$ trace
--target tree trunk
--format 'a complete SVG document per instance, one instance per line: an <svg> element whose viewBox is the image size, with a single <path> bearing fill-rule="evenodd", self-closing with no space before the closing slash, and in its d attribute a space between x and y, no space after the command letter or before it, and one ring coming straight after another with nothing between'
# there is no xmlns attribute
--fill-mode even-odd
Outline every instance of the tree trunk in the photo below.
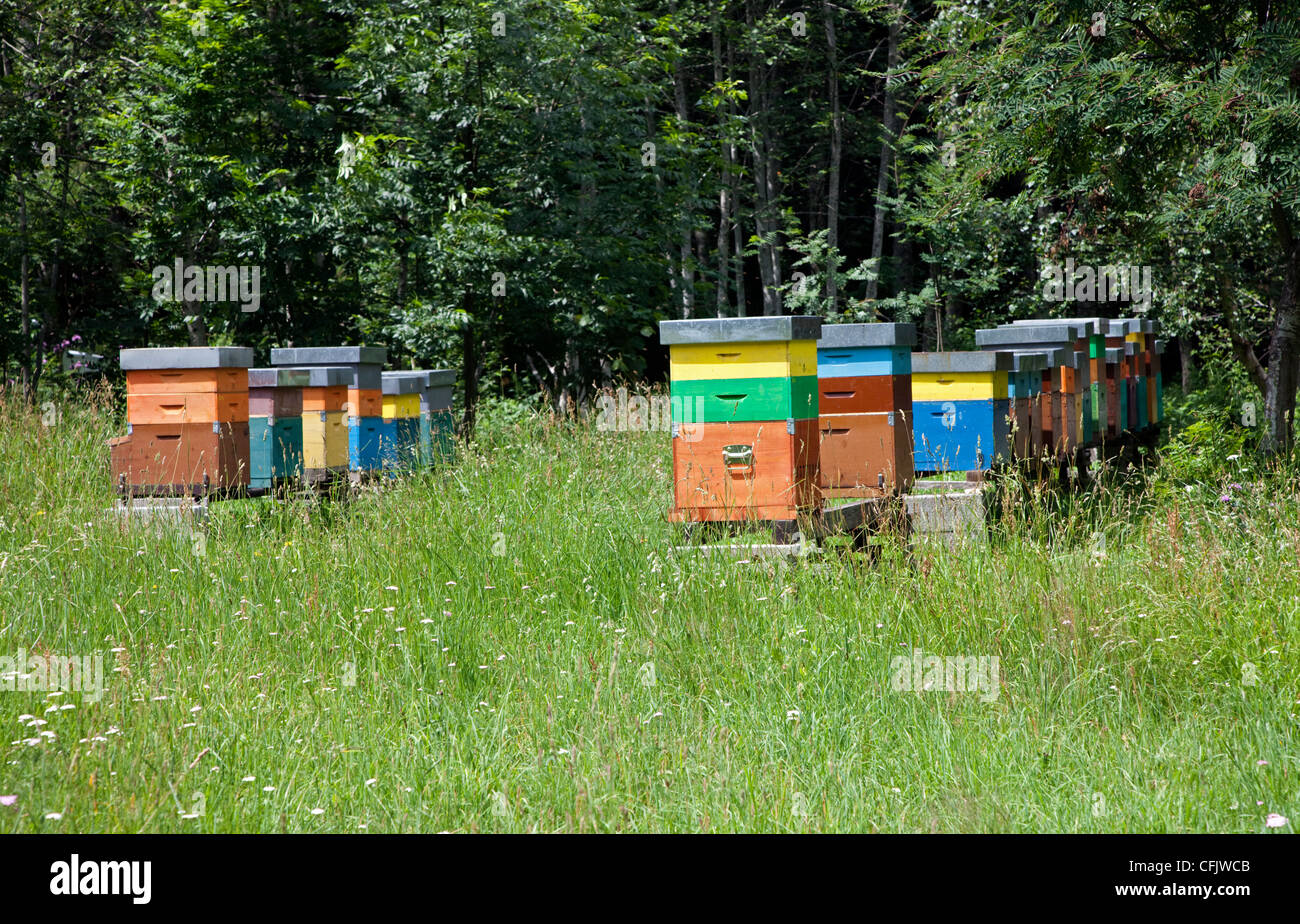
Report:
<svg viewBox="0 0 1300 924"><path fill-rule="evenodd" d="M1269 388L1267 371L1256 355L1252 341L1243 335L1237 327L1235 297L1231 283L1223 275L1218 288L1220 309L1224 320L1224 327L1227 333L1235 356L1245 369L1250 379L1260 391L1261 395L1267 396Z"/></svg>
<svg viewBox="0 0 1300 924"><path fill-rule="evenodd" d="M950 290L948 294L943 300L943 309L940 315L937 330L937 351L943 352L946 335L946 325L954 319L961 316L962 301L956 290Z"/></svg>
<svg viewBox="0 0 1300 924"><path fill-rule="evenodd" d="M687 207L682 210L679 242L681 293L680 309L682 318L694 317L695 293L695 266L692 251L693 204L696 180L689 179L690 197ZM683 133L687 132L690 118L685 75L682 65L682 57L678 56L673 65L674 107L679 129ZM678 13L677 2L670 3L670 10L675 23Z"/></svg>
<svg viewBox="0 0 1300 924"><path fill-rule="evenodd" d="M834 8L830 0L823 0L828 58L828 94L831 102L830 155L826 209L826 217L828 257L826 291L828 316L838 314L838 231L840 188L840 169L842 154L842 118L840 102L837 54L837 44L834 19Z"/></svg>
<svg viewBox="0 0 1300 924"><path fill-rule="evenodd" d="M897 131L896 104L888 76L885 82L880 157L879 162L871 250L871 261L876 277L867 280L866 297L867 301L874 301L878 294L878 278L882 271L881 265L887 209L885 202L889 189L889 178L892 167L893 145ZM888 48L888 70L891 74L898 65L898 43L902 14L898 6L891 6L893 17L889 27Z"/></svg>
<svg viewBox="0 0 1300 924"><path fill-rule="evenodd" d="M32 369L31 353L29 274L29 261L27 231L27 212L25 191L20 184L19 192L20 214L20 236L22 251L20 266L20 307L21 351L19 356L20 366L20 384L25 400L34 400L34 395L30 393Z"/></svg>
<svg viewBox="0 0 1300 924"><path fill-rule="evenodd" d="M185 309L187 334L190 346L208 346L208 333L202 313L202 303L187 300L182 303Z"/></svg>
<svg viewBox="0 0 1300 924"><path fill-rule="evenodd" d="M1268 352L1268 372L1265 413L1268 430L1265 446L1267 450L1275 452L1287 451L1291 448L1297 387L1300 382L1300 306L1296 303L1300 292L1300 241L1296 238L1285 210L1280 204L1275 203L1272 210L1275 228L1283 249L1284 258L1283 277L1277 303L1273 330Z"/></svg>
<svg viewBox="0 0 1300 924"><path fill-rule="evenodd" d="M741 190L737 182L741 152L733 134L737 113L735 103L729 99L727 103L727 112L730 119L728 137L728 160L732 168L730 206L732 239L731 256L732 274L736 295L736 314L742 317L747 315L747 297L745 281L744 230L741 218ZM727 78L734 80L737 72L735 59L736 51L734 38L729 29L726 38L725 54ZM731 13L730 4L726 12Z"/></svg>
<svg viewBox="0 0 1300 924"><path fill-rule="evenodd" d="M732 193L732 165L734 161L734 147L730 141L730 105L717 109L723 126L722 151L723 160L719 188L719 216L717 238L717 266L716 313L719 318L726 317L731 313L729 292L731 273L729 248ZM725 7L720 13L715 7L713 19L712 42L712 61L715 86L721 86L727 77L723 70L722 39L726 11Z"/></svg>
<svg viewBox="0 0 1300 924"><path fill-rule="evenodd" d="M471 286L466 286L462 299L464 326L462 344L462 356L461 377L464 389L464 410L461 423L461 434L467 438L472 433L475 423L478 394L478 364L477 345L478 333L475 329L474 320L474 295Z"/></svg>
<svg viewBox="0 0 1300 924"><path fill-rule="evenodd" d="M1193 369L1190 346L1188 335L1181 335L1177 338L1180 362L1182 392L1185 396L1191 392L1193 380Z"/></svg>
<svg viewBox="0 0 1300 924"><path fill-rule="evenodd" d="M52 259L50 264L48 294L42 314L42 338L59 336L54 332L66 329L66 312L62 310L66 302L61 293L62 258L62 243L65 237L66 217L69 211L68 205L71 159L66 155L59 159L60 177L60 195L57 210L57 221ZM65 118L59 150L70 152L73 148L71 114ZM45 353L43 349L37 354L33 379L33 388L37 387L44 371Z"/></svg>
<svg viewBox="0 0 1300 924"><path fill-rule="evenodd" d="M779 246L779 217L777 213L777 160L768 145L768 118L771 111L770 102L774 92L771 86L774 77L766 68L763 50L756 37L750 49L749 114L754 162L755 196L754 221L758 243L758 261L763 294L763 314L776 315L781 313ZM756 0L746 0L746 19L752 37L757 29Z"/></svg>
<svg viewBox="0 0 1300 924"><path fill-rule="evenodd" d="M902 233L896 243L895 258L897 270L897 292L911 292L915 281L915 246L909 237Z"/></svg>

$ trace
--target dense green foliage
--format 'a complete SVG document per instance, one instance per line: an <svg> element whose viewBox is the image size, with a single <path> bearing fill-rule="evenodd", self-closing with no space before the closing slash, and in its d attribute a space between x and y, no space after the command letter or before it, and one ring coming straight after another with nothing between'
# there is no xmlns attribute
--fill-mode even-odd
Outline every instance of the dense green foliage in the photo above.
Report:
<svg viewBox="0 0 1300 924"><path fill-rule="evenodd" d="M1233 364L1264 399L1260 416L1285 439L1300 365L1300 31L1295 0L1224 2L1039 3L725 0L417 2L409 0L189 0L179 3L0 0L0 372L12 383L62 377L50 364L70 347L114 355L121 344L383 342L397 362L459 367L468 408L480 392L582 399L592 384L663 375L654 322L669 317L786 311L919 322L925 346L968 347L973 328L1017 316L1151 313L1179 338L1166 378L1213 387ZM1042 270L1063 260L1152 267L1155 293L1150 307L1119 301L1063 305L1043 300ZM260 265L262 307L249 313L233 302L154 300L150 269L182 259L192 265Z"/></svg>

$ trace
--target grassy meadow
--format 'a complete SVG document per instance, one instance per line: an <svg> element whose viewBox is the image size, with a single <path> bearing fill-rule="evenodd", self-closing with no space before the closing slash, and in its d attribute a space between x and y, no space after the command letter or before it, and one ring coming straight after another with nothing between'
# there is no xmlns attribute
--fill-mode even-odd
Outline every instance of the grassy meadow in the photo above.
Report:
<svg viewBox="0 0 1300 924"><path fill-rule="evenodd" d="M590 424L490 414L453 463L335 504L250 500L213 505L204 533L123 528L106 512L113 502L105 441L125 428L111 401L70 401L55 422L12 401L0 404L0 654L104 655L103 697L65 691L0 692L0 832L1291 832L1300 821L1300 515L1294 478L1257 471L1246 455L1224 460L1213 442L1179 449L1144 474L1106 480L1069 503L1036 494L1012 508L989 543L951 549L883 541L869 555L834 546L787 565L671 554L683 535L667 518L671 465L667 433L602 433ZM892 664L918 647L927 655L999 659L994 693L895 691Z"/></svg>

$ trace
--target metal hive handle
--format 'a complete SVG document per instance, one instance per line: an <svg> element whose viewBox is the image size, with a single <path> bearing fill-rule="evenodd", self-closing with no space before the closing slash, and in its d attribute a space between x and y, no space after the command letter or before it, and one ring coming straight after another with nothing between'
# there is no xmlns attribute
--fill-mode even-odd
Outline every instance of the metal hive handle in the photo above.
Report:
<svg viewBox="0 0 1300 924"><path fill-rule="evenodd" d="M723 447L722 453L724 463L728 469L738 468L753 468L753 445L739 444L732 444Z"/></svg>

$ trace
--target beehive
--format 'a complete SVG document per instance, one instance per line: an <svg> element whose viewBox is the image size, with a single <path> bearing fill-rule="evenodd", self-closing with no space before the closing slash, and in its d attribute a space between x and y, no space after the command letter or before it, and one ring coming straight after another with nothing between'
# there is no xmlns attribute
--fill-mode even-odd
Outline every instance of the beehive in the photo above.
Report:
<svg viewBox="0 0 1300 924"><path fill-rule="evenodd" d="M257 368L248 371L250 454L250 490L267 490L279 483L301 477L302 463L302 388L309 383L309 372L290 368Z"/></svg>
<svg viewBox="0 0 1300 924"><path fill-rule="evenodd" d="M1044 391L1051 394L1051 444L1049 449L1052 454L1072 454L1084 440L1083 417L1084 388L1078 374L1079 360L1075 353L1086 352L1086 326L1063 321L1010 326L976 331L976 345L983 350L1003 350L1026 351L1057 350L1052 360L1058 364L1050 368L1044 378ZM1044 424L1045 433L1050 432L1046 418ZM1081 339L1084 343L1084 351L1078 350Z"/></svg>
<svg viewBox="0 0 1300 924"><path fill-rule="evenodd" d="M1010 351L1018 364L1022 362L1037 371L1026 368L1026 377L1030 380L1024 387L1030 398L1030 419L1032 435L1029 455L1035 458L1054 453L1055 440L1054 434L1062 431L1061 417L1062 405L1060 394L1061 368L1067 364L1067 356L1071 355L1067 350L1052 348L1024 348ZM1022 357L1036 357L1036 359L1022 359Z"/></svg>
<svg viewBox="0 0 1300 924"><path fill-rule="evenodd" d="M1125 342L1132 345L1130 357L1130 408L1132 429L1137 430L1145 429L1149 424L1147 388L1147 374L1148 360L1146 344L1148 336L1145 329L1147 325L1142 318L1120 318Z"/></svg>
<svg viewBox="0 0 1300 924"><path fill-rule="evenodd" d="M1163 357L1166 347L1166 341L1158 338L1154 343L1154 372L1156 397L1155 406L1155 419L1157 423L1162 422L1164 418L1163 405Z"/></svg>
<svg viewBox="0 0 1300 924"><path fill-rule="evenodd" d="M451 457L454 428L452 415L453 395L456 373L453 369L433 370L398 370L383 373L385 381L390 377L414 379L418 384L418 431L416 459L417 464L427 466ZM385 406L396 411L397 403ZM386 409L383 416L390 417Z"/></svg>
<svg viewBox="0 0 1300 924"><path fill-rule="evenodd" d="M1099 443L1104 435L1104 421L1105 411L1102 361L1105 339L1101 332L1107 321L1099 318L1062 318L1043 320L1017 320L1003 327L1033 327L1037 329L1054 326L1065 325L1073 330L1074 337L1073 350L1076 354L1072 362L1065 364L1074 370L1073 377L1075 392L1074 406L1075 422L1074 428L1079 445L1086 446Z"/></svg>
<svg viewBox="0 0 1300 924"><path fill-rule="evenodd" d="M1136 429L1136 409L1133 401L1136 391L1133 356L1134 346L1127 338L1130 328L1136 330L1137 325L1128 320L1110 320L1106 332L1107 349L1120 350L1116 379L1116 391L1118 399L1123 405L1123 410L1116 418L1121 421L1121 431L1130 431Z"/></svg>
<svg viewBox="0 0 1300 924"><path fill-rule="evenodd" d="M1108 320L1099 318L1073 319L1088 326L1084 355L1088 371L1089 393L1088 444L1101 444L1107 436L1107 393L1105 379L1105 337L1103 331L1109 324Z"/></svg>
<svg viewBox="0 0 1300 924"><path fill-rule="evenodd" d="M1140 377L1138 373L1140 354L1137 348L1137 344L1131 341L1126 341L1123 346L1125 353L1126 387L1128 402L1128 414L1127 423L1130 431L1137 431L1142 425L1142 419L1145 413L1139 407L1140 394L1144 390L1140 388Z"/></svg>
<svg viewBox="0 0 1300 924"><path fill-rule="evenodd" d="M384 372L382 376L382 416L380 450L381 465L385 470L394 471L414 468L420 456L420 436L421 394L426 389L427 373Z"/></svg>
<svg viewBox="0 0 1300 924"><path fill-rule="evenodd" d="M269 487L298 479L313 485L328 481L347 471L346 424L344 407L351 370L346 367L277 367L250 370L250 434L253 487Z"/></svg>
<svg viewBox="0 0 1300 924"><path fill-rule="evenodd" d="M1159 411L1158 378L1159 358L1157 353L1155 336L1158 331L1158 324L1153 320L1143 320L1143 326L1145 357L1145 372L1147 383L1147 418L1149 427L1156 427L1159 422Z"/></svg>
<svg viewBox="0 0 1300 924"><path fill-rule="evenodd" d="M1092 422L1093 443L1100 443L1108 436L1109 406L1109 395L1106 376L1106 333L1109 323L1108 319L1098 318L1080 319L1092 325L1088 341L1088 352L1091 388Z"/></svg>
<svg viewBox="0 0 1300 924"><path fill-rule="evenodd" d="M1063 366L1074 372L1063 374L1063 380L1074 384L1073 410L1074 414L1073 429L1078 445L1088 445L1100 439L1097 417L1102 406L1099 398L1100 376L1093 354L1105 340L1100 335L1100 319L1070 318L1017 320L1001 327L1015 329L1032 328L1036 331L1054 327L1059 330L1063 325L1068 329L1066 333L1074 338L1073 344L1061 341L1059 345L1077 354Z"/></svg>
<svg viewBox="0 0 1300 924"><path fill-rule="evenodd" d="M1015 366L1012 352L965 352L915 353L912 358L912 386L914 425L914 468L918 472L979 471L1010 460L1010 409L1009 375Z"/></svg>
<svg viewBox="0 0 1300 924"><path fill-rule="evenodd" d="M422 452L427 463L432 464L438 460L451 458L452 450L452 440L454 431L453 414L453 392L456 376L455 370L451 369L427 370L427 386L421 397L421 442Z"/></svg>
<svg viewBox="0 0 1300 924"><path fill-rule="evenodd" d="M384 347L340 346L335 347L283 348L271 349L271 361L274 366L332 366L347 367L350 371L344 407L348 442L348 467L353 472L377 471L380 467L380 440L382 425L382 367L388 355Z"/></svg>
<svg viewBox="0 0 1300 924"><path fill-rule="evenodd" d="M110 441L110 462L114 481L135 495L197 493L207 488L222 494L246 489L250 480L249 456L248 369L252 362L253 350L241 347L186 347L170 348L123 349L119 360L127 379L128 435Z"/></svg>
<svg viewBox="0 0 1300 924"><path fill-rule="evenodd" d="M1111 322L1106 335L1106 346L1125 351L1122 367L1128 406L1125 424L1126 430L1138 430L1147 426L1147 380L1144 375L1145 358L1141 318L1130 317Z"/></svg>
<svg viewBox="0 0 1300 924"><path fill-rule="evenodd" d="M766 316L762 317L665 321L660 324L660 342L669 347L673 459L674 505L669 518L678 521L731 520L790 521L820 505L818 413L817 340L821 333L820 317Z"/></svg>
<svg viewBox="0 0 1300 924"><path fill-rule="evenodd" d="M908 492L913 479L912 440L911 348L916 344L915 326L909 324L873 323L823 325L817 351L818 400L820 441L820 485L824 494L833 496L869 496Z"/></svg>
<svg viewBox="0 0 1300 924"><path fill-rule="evenodd" d="M1044 446L1043 416L1040 398L1042 390L1043 373L1047 368L1046 354L1034 352L1014 352L1013 365L1009 380L1009 396L1013 424L1011 436L1011 453L1014 458L1028 459L1040 454Z"/></svg>
<svg viewBox="0 0 1300 924"><path fill-rule="evenodd" d="M1106 349L1106 378L1108 423L1107 430L1109 437L1118 438L1127 428L1128 400L1126 383L1127 371L1124 348L1108 347Z"/></svg>

